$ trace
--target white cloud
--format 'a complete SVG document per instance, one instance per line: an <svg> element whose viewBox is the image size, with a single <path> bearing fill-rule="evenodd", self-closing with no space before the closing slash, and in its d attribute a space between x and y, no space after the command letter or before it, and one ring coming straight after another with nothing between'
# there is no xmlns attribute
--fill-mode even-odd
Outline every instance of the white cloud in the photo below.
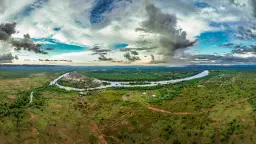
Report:
<svg viewBox="0 0 256 144"><path fill-rule="evenodd" d="M0 54L6 53L13 52L12 45L8 43L4 42L1 42L0 40Z"/></svg>
<svg viewBox="0 0 256 144"><path fill-rule="evenodd" d="M203 8L200 13L200 17L203 18L208 21L221 22L228 22L239 21L240 19L239 15L233 15L235 14L230 15L230 14L224 12L225 13L221 13L221 11L223 11L223 8L220 7L220 11L217 9L209 7L210 8Z"/></svg>
<svg viewBox="0 0 256 144"><path fill-rule="evenodd" d="M36 9L28 16L18 19L17 29L19 33L15 34L14 37L21 37L28 32L33 38L40 38L51 37L56 40L65 43L91 46L95 44L100 44L106 47L115 43L128 43L130 47L142 47L136 42L139 40L143 40L151 42L143 46L146 47L157 46L159 35L152 33L135 32L135 28L139 28L146 15L145 10L145 3L149 3L149 1L143 0L137 0L132 3L126 2L125 3L121 1L115 4L118 7L108 14L105 14L106 22L95 26L90 23L90 10L96 0L49 0L40 8ZM251 10L247 0L237 0L234 2L238 5L232 5L227 1L219 1L201 0L209 3L211 7L204 8L200 9L195 7L192 3L196 0L191 1L183 0L162 0L160 1L151 1L165 13L174 14L177 16L179 28L187 32L187 38L192 41L197 36L206 31L210 31L221 30L219 29L208 26L210 21L219 22L233 22L245 20ZM22 9L31 4L37 0L3 0L6 6L2 5L0 7L0 12L3 11L5 12L0 14L0 23L12 20ZM93 56L88 52L80 52L78 53L71 53L59 55L49 58L71 59L77 61L91 61L98 60L98 56ZM106 55L118 60L123 60L123 53L118 51ZM48 57L50 56L42 56L25 53L20 52L23 59L31 58ZM0 52L5 51L8 46L0 44ZM145 62L147 59L143 52L141 61ZM54 28L60 28L60 31L54 31ZM246 7L241 7L244 3Z"/></svg>
<svg viewBox="0 0 256 144"><path fill-rule="evenodd" d="M232 54L236 57L245 58L249 58L256 57L255 53L251 52L246 52L248 53L240 54Z"/></svg>
<svg viewBox="0 0 256 144"><path fill-rule="evenodd" d="M183 17L179 19L181 20L178 20L178 26L180 26L183 30L187 32L187 38L192 41L193 40L194 40L196 36L200 35L202 32L215 30L217 30L209 26L208 22L203 20L198 17L191 16L189 17Z"/></svg>
<svg viewBox="0 0 256 144"><path fill-rule="evenodd" d="M36 0L0 0L3 1L1 4L3 3L5 5L1 7L2 9L0 15L0 23L2 23L8 21L13 21L14 16L18 13L28 5L33 3Z"/></svg>

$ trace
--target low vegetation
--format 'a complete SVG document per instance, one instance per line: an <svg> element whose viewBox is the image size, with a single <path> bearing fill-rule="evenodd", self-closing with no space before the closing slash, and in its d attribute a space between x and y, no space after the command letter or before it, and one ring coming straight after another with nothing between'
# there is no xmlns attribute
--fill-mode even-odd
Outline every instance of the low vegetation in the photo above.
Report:
<svg viewBox="0 0 256 144"><path fill-rule="evenodd" d="M109 143L145 143L149 144L162 143L171 143L175 144L182 143L256 143L256 112L256 79L254 70L241 71L225 70L212 70L209 76L191 81L168 85L143 88L110 88L105 90L91 91L84 96L80 96L78 92L63 90L53 86L49 87L42 80L38 86L31 89L12 92L14 99L10 99L8 92L4 93L3 98L0 104L0 143L89 143L98 143L101 141L105 141ZM34 92L34 101L29 105L29 96L32 89ZM36 75L32 75L30 83L35 83L35 79ZM17 78L15 79L6 79L4 80L17 81L24 78ZM15 89L16 85L7 85Z"/></svg>

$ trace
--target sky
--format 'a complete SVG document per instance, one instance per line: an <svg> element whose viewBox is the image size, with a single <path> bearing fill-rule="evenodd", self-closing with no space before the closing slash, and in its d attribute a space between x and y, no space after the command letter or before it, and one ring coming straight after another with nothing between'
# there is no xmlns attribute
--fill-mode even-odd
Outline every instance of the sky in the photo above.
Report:
<svg viewBox="0 0 256 144"><path fill-rule="evenodd" d="M0 63L27 64L56 64L79 65L161 65L159 64L172 65L203 64L256 64L256 0L0 0Z"/></svg>

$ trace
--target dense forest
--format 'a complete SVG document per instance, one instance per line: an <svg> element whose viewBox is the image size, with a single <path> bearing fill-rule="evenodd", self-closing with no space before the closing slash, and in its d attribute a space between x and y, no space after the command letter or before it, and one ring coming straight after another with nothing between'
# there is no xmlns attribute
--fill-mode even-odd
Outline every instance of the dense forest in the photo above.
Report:
<svg viewBox="0 0 256 144"><path fill-rule="evenodd" d="M103 80L112 81L153 81L157 81L170 80L183 78L195 75L201 72L201 71L159 71L160 72L153 70L155 71L139 71L141 70L135 71L114 71L111 70L107 71L101 71L85 72L83 73L87 76Z"/></svg>

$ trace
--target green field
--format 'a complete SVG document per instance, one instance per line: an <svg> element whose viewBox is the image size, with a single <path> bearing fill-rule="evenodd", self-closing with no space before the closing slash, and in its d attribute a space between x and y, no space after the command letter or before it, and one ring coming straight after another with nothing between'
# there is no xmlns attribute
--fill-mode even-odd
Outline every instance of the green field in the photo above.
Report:
<svg viewBox="0 0 256 144"><path fill-rule="evenodd" d="M43 143L64 143L68 144L73 143L81 144L88 143L97 144L104 141L110 144L120 143L131 144L154 144L171 143L175 144L192 143L256 143L256 79L254 70L235 71L233 70L211 70L209 76L200 79L164 86L144 89L142 88L111 89L94 91L90 91L87 96L80 97L78 92L62 90L56 87L48 87L48 82L61 74L53 71L52 74L42 73L35 73L13 78L11 77L6 77L0 80L1 89L0 118L0 143L24 143L28 144ZM32 103L28 104L30 91L34 91L34 99ZM110 72L110 77L119 74ZM131 79L134 74L131 74L127 79ZM141 75L145 78L145 74L136 74ZM149 76L153 71L149 71Z"/></svg>

